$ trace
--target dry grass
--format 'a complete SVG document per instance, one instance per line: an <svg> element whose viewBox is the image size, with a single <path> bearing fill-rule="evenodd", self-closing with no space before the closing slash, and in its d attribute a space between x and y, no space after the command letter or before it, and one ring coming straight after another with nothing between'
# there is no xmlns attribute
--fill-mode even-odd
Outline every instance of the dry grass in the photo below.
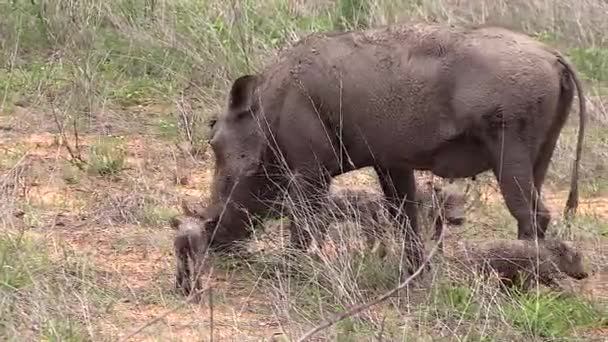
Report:
<svg viewBox="0 0 608 342"><path fill-rule="evenodd" d="M172 232L167 222L183 196L207 197L213 164L205 144L206 120L222 110L226 88L236 76L259 69L281 49L311 31L360 27L417 19L455 23L499 23L523 30L558 47L574 61L585 80L591 118L583 158L581 214L570 226L560 220L574 147L577 115L572 115L554 157L545 196L555 218L551 232L584 248L593 277L570 286L568 294L558 297L541 289L530 295L505 296L482 280L468 287L447 275L439 257L421 286L410 288L386 303L327 330L318 340L356 341L377 340L548 340L568 334L572 339L601 341L607 339L608 267L608 175L606 171L608 110L608 3L600 0L582 0L577 3L558 0L496 1L472 0L392 1L322 0L220 1L112 0L62 1L56 0L0 1L0 129L0 336L3 340L114 341L173 307L180 306L131 340L208 340L212 331L216 340L264 340L276 333L296 338L323 318L374 297L400 281L403 247L398 236L382 235L386 242L385 258L362 248L360 222L332 226L327 246L305 255L286 249L286 233L278 220L270 224L252 240L249 258L214 257L215 270L206 283L213 289L213 330L208 302L183 305L184 298L173 292ZM515 222L505 208L491 175L482 175L473 185L465 227L446 230L446 254L454 240L515 236ZM378 189L374 173L366 170L339 177L336 186Z"/></svg>

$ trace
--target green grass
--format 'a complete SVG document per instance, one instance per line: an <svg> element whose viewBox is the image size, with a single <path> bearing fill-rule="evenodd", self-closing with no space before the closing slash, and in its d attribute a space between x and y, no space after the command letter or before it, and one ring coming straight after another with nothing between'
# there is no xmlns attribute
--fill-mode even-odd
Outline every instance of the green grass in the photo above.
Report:
<svg viewBox="0 0 608 342"><path fill-rule="evenodd" d="M39 92L60 94L65 88L74 87L75 75L87 80L90 94L125 107L152 102L169 102L193 76L192 71L198 68L204 71L197 77L211 90L210 97L217 91L222 92L228 80L257 69L264 64L264 55L290 41L293 34L302 35L309 32L364 28L376 24L373 19L378 12L391 21L396 13L418 15L423 11L435 12L436 8L419 2L405 0L393 2L381 1L341 0L315 11L289 12L290 2L286 0L274 0L262 3L250 0L239 2L237 27L233 26L234 9L228 4L215 4L209 0L199 2L185 1L164 4L162 10L157 6L152 14L146 1L113 0L93 12L88 5L76 3L64 4L51 0L42 12L36 2L1 0L0 10L7 15L0 21L6 40L0 64L0 88L6 91L10 102ZM606 80L607 56L605 48L574 46L567 52L587 79ZM557 40L559 35L546 29L533 33L541 40L551 42ZM65 49L62 58L49 58L50 52ZM62 14L68 11L83 21L74 21Z"/></svg>
<svg viewBox="0 0 608 342"><path fill-rule="evenodd" d="M69 319L57 319L46 322L41 332L40 337L41 341L56 342L73 342L90 341L85 331L86 328L79 322L75 322Z"/></svg>
<svg viewBox="0 0 608 342"><path fill-rule="evenodd" d="M84 258L74 254L72 250L65 249L59 259L53 258L45 240L29 235L11 235L5 233L0 236L0 307L0 339L9 340L31 338L47 341L87 341L91 339L83 320L82 309L94 314L115 301L115 293L113 289L99 286L104 276L99 272Z"/></svg>
<svg viewBox="0 0 608 342"><path fill-rule="evenodd" d="M588 80L599 81L604 81L608 80L608 48L596 47L589 47L587 48L573 48L568 51L569 56L575 64L579 72L581 72Z"/></svg>
<svg viewBox="0 0 608 342"><path fill-rule="evenodd" d="M554 226L549 229L558 237L567 240L571 240L578 237L608 237L608 223L603 216L592 214L579 213L569 222L556 222Z"/></svg>
<svg viewBox="0 0 608 342"><path fill-rule="evenodd" d="M92 144L88 161L89 165L89 171L100 176L107 177L115 176L123 170L126 166L126 156L127 152L121 138L111 137L101 137Z"/></svg>
<svg viewBox="0 0 608 342"><path fill-rule="evenodd" d="M337 3L336 13L337 21L335 25L337 29L343 30L364 29L370 26L369 20L371 16L371 4L369 1L361 0L339 0Z"/></svg>
<svg viewBox="0 0 608 342"><path fill-rule="evenodd" d="M177 119L173 116L162 116L155 120L154 132L161 138L171 140L177 140L181 135L180 125Z"/></svg>
<svg viewBox="0 0 608 342"><path fill-rule="evenodd" d="M174 208L168 208L164 206L156 205L148 201L145 202L140 210L139 216L141 224L148 226L161 226L166 225L170 218L179 213Z"/></svg>
<svg viewBox="0 0 608 342"><path fill-rule="evenodd" d="M250 270L251 277L264 279L264 283L275 291L278 287L286 286L289 300L293 302L295 310L293 314L310 319L318 319L326 315L343 310L357 298L362 299L370 299L392 288L398 284L400 277L398 256L390 254L384 260L372 252L339 252L338 256L330 261L325 257L304 255L295 251L289 253L283 253L279 252L275 255L265 255L249 260L246 265ZM241 263L230 262L227 258L223 264L233 270L243 267Z"/></svg>
<svg viewBox="0 0 608 342"><path fill-rule="evenodd" d="M591 327L597 327L608 322L608 311L585 300L574 297L561 297L557 294L551 293L543 293L538 295L534 294L521 295L504 307L505 316L513 326L531 337L554 338L562 338Z"/></svg>
<svg viewBox="0 0 608 342"><path fill-rule="evenodd" d="M433 288L433 306L442 311L444 315L451 316L457 319L466 318L472 319L480 309L479 304L475 299L475 290L463 285L450 285L441 283Z"/></svg>
<svg viewBox="0 0 608 342"><path fill-rule="evenodd" d="M608 138L605 125L589 120L585 135L579 180L579 184L581 189L581 196L602 196L607 194L608 184L608 176L606 160L605 156L608 151ZM550 165L545 182L559 189L569 189L572 164L575 155L576 143L576 133L578 130L578 118L572 112L571 119L575 120L576 124L565 126L559 140ZM575 101L574 106L579 106ZM590 112L592 116L594 112Z"/></svg>
<svg viewBox="0 0 608 342"><path fill-rule="evenodd" d="M26 152L19 148L13 149L5 149L0 151L0 169L4 170L8 170L16 166L25 156Z"/></svg>
<svg viewBox="0 0 608 342"><path fill-rule="evenodd" d="M80 171L77 167L73 166L70 164L66 164L61 166L61 175L62 179L67 183L65 184L75 185L79 184L80 181L82 176L80 173Z"/></svg>
<svg viewBox="0 0 608 342"><path fill-rule="evenodd" d="M2 237L0 240L0 288L4 291L14 292L32 285L32 273L39 273L45 270L50 264L48 257L45 253L41 251L38 243L22 237L14 239L12 238Z"/></svg>

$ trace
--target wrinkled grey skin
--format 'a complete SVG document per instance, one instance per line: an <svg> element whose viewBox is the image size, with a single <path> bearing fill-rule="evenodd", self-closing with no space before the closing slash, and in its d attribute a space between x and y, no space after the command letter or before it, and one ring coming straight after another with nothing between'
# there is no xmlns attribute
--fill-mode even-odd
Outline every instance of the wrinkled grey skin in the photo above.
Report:
<svg viewBox="0 0 608 342"><path fill-rule="evenodd" d="M453 256L461 265L473 266L486 275L491 271L495 271L501 279L501 283L506 287L510 288L518 284L522 286L522 290L526 291L537 281L556 290L562 290L557 281L566 275L578 280L587 278L588 274L584 268L580 252L572 248L562 241L553 239L538 240L538 250L533 240L514 240L498 239L476 243L460 243Z"/></svg>
<svg viewBox="0 0 608 342"><path fill-rule="evenodd" d="M190 295L192 291L201 289L200 275L205 266L205 255L209 244L208 232L204 230L204 220L200 217L201 212L198 210L194 211L187 202L182 202L182 208L185 214L176 215L170 219L170 226L177 231L174 240L174 248L176 259L176 280L175 287L185 295Z"/></svg>
<svg viewBox="0 0 608 342"><path fill-rule="evenodd" d="M466 28L422 24L414 25L401 24L395 26L343 33L314 34L303 39L258 74L242 76L235 80L228 95L228 105L212 129L210 142L216 161L209 205L205 213L207 230L214 232L211 249L231 248L236 241L249 237L248 215L263 215L269 210L268 202L280 200L288 192L294 209L307 204L313 212L323 205L316 199L325 197L332 177L364 167L373 167L377 172L385 197L391 204L391 213L407 233L406 244L411 272L421 265L423 258L418 229L414 170L429 170L438 176L451 179L472 177L487 170L494 172L509 211L518 222L518 239L543 238L551 216L540 198L541 189L557 140L571 108L576 88L580 101L579 134L566 212L574 212L578 204L578 172L586 120L585 101L579 81L571 66L559 52L527 36L496 27ZM291 214L291 244L305 250L311 241L305 219L295 210Z"/></svg>

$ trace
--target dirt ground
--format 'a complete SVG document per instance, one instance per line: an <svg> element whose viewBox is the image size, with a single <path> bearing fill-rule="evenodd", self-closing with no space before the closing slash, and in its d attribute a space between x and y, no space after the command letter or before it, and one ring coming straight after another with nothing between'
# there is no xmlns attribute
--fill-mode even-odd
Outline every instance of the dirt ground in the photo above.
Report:
<svg viewBox="0 0 608 342"><path fill-rule="evenodd" d="M155 198L154 208L170 213L177 211L179 200L185 196L204 197L208 195L212 164L209 152L202 158L196 160L182 153L177 145L145 136L125 136L128 168L113 179L83 173L70 166L66 150L57 143L56 135L48 133L26 134L17 131L0 137L0 152L3 156L2 170L15 182L13 216L9 230L26 231L45 238L51 246L66 246L92 261L92 265L105 274L113 287L121 289L118 302L106 314L97 318L96 329L113 340L120 338L158 316L163 317L131 340L137 341L208 340L211 311L207 303L182 305L184 299L172 293L174 263L171 247L172 231L164 220L169 214L160 214L144 223L132 218L130 211L141 209L146 197ZM275 312L272 304L256 285L242 281L237 271L216 270L209 282L214 294L213 317L214 339L220 341L264 341L289 326L288 320ZM582 241L593 269L593 276L577 285L577 291L595 300L608 303L608 237L605 233ZM605 224L608 220L608 197L582 198L579 213L596 217ZM340 177L335 186L356 186L377 188L373 176L364 171ZM565 201L566 191L552 191L548 187L544 194L555 218L559 217ZM501 205L501 199L495 188L487 187L483 189L486 203ZM467 219L489 228L494 226L479 213L473 212ZM470 237L471 232L449 231L447 241ZM480 237L494 235L493 229L483 229L473 235ZM94 137L82 136L80 143L85 150ZM608 339L608 329L593 332L595 337ZM514 231L515 221L507 217L508 223ZM61 248L56 248L56 258L61 259Z"/></svg>

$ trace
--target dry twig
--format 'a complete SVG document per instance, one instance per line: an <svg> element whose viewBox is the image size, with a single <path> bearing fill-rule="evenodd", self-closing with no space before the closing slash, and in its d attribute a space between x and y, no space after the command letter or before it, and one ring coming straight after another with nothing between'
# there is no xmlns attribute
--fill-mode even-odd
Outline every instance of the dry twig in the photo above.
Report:
<svg viewBox="0 0 608 342"><path fill-rule="evenodd" d="M383 302L399 291L405 288L415 278L419 275L434 256L440 248L440 246L443 241L444 233L442 231L435 245L420 267L411 275L398 286L369 302L352 307L351 309L332 318L326 320L312 329L310 330L296 341L301 342L306 341L314 335L330 327L343 320L353 316Z"/></svg>
<svg viewBox="0 0 608 342"><path fill-rule="evenodd" d="M65 132L65 127L61 122L57 114L55 106L53 106L51 111L56 125L62 140L61 143L66 149L71 158L70 162L83 172L85 170L84 165L88 164L82 157L80 146L80 141L76 121L73 121L73 125L75 140L75 150L71 147L66 133Z"/></svg>

